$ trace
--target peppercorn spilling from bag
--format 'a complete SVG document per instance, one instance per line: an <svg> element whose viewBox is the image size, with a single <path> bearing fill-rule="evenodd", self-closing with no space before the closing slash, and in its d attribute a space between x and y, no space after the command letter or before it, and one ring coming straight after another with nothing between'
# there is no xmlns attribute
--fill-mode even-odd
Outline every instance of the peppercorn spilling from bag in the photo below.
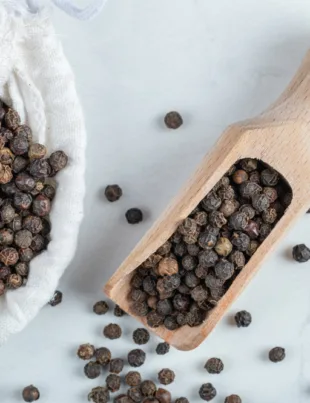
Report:
<svg viewBox="0 0 310 403"><path fill-rule="evenodd" d="M44 145L32 142L32 133L29 127L21 124L19 114L13 109L1 103L0 104L1 127L0 132L0 259L0 270L7 274L0 277L0 296L8 289L17 289L26 283L29 271L29 262L46 248L49 242L50 225L48 217L51 209L51 202L55 195L55 187L51 185L50 180L59 171L67 166L68 158L64 152L59 150L52 153L49 158L46 157L47 151ZM56 297L55 302L50 302L53 306L62 301Z"/></svg>
<svg viewBox="0 0 310 403"><path fill-rule="evenodd" d="M281 218L292 199L292 191L285 179L277 172L262 162L248 158L239 161L227 172L178 227L174 233L150 256L137 268L133 274L128 295L131 311L136 316L145 317L148 325L154 328L162 326L171 331L186 325L191 327L201 325L207 317L209 312L218 304L243 268L251 258ZM304 245L297 245L293 250L294 259L301 263L310 259L310 250ZM242 311L236 315L237 327L248 327L251 322L251 316L248 312Z"/></svg>

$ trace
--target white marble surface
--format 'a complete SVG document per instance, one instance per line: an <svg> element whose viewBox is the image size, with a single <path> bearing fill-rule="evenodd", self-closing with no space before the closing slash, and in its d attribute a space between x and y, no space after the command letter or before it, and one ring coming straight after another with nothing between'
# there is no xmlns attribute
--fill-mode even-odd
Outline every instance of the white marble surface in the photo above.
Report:
<svg viewBox="0 0 310 403"><path fill-rule="evenodd" d="M89 139L87 154L87 197L85 203L85 215L76 256L59 285L65 294L63 304L55 308L46 307L27 329L12 338L0 351L0 403L21 402L20 391L26 385L33 382L41 389L41 403L83 403L91 387L102 384L105 377L91 381L83 376L83 364L74 355L79 343L87 342L110 347L115 356L124 357L129 349L134 348L130 333L138 325L128 317L123 320L124 338L108 343L102 336L102 327L111 321L120 322L110 315L98 317L91 313L93 303L102 297L101 287L151 225L191 173L225 127L233 121L256 114L276 98L292 76L310 43L310 4L308 0L217 0L114 0L109 1L102 15L90 23L81 23L55 12L55 25L76 75L78 88L85 110ZM154 355L155 338L146 346L147 362L140 370L145 377L154 377L162 367L170 367L176 370L176 381L170 388L174 397L187 396L191 403L200 401L197 392L203 382L212 382L219 392L213 403L223 403L226 395L238 392L245 403L307 403L310 398L310 264L299 265L288 258L292 247L296 243L309 243L310 215L302 218L284 240L209 338L195 351L184 353L173 350L162 359ZM161 124L163 113L175 108L183 114L185 122L183 128L173 133L165 130ZM123 187L124 197L116 204L108 204L101 195L106 184L117 182ZM123 213L131 206L140 206L146 213L146 220L138 226L127 226ZM253 314L253 323L248 329L238 329L231 324L231 317L239 309L247 309ZM226 365L222 375L208 375L202 367L209 356L220 356ZM287 349L287 360L276 365L267 361L268 350L277 344Z"/></svg>

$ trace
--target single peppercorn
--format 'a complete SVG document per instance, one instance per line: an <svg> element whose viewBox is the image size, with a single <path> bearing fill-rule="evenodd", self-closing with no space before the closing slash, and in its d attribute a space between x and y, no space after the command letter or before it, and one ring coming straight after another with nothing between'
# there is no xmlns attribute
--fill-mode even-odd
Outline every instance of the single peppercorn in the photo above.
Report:
<svg viewBox="0 0 310 403"><path fill-rule="evenodd" d="M225 259L221 259L215 266L214 270L217 277L222 280L227 280L233 276L234 272L234 267L232 263Z"/></svg>
<svg viewBox="0 0 310 403"><path fill-rule="evenodd" d="M106 379L106 385L109 391L114 392L118 391L120 388L121 384L121 380L119 376L115 374L109 374Z"/></svg>
<svg viewBox="0 0 310 403"><path fill-rule="evenodd" d="M51 209L51 203L50 201L45 195L41 194L34 199L32 209L35 215L40 216L38 217L43 217L49 214Z"/></svg>
<svg viewBox="0 0 310 403"><path fill-rule="evenodd" d="M246 171L242 170L236 170L232 176L232 178L233 182L239 185L244 182L248 180L248 175Z"/></svg>
<svg viewBox="0 0 310 403"><path fill-rule="evenodd" d="M14 240L16 245L21 248L26 248L30 247L32 240L32 235L30 231L26 230L21 230L15 233L15 235Z"/></svg>
<svg viewBox="0 0 310 403"><path fill-rule="evenodd" d="M177 273L179 269L178 263L176 259L170 257L166 257L166 258L161 259L158 265L158 274L161 276L167 275L170 276Z"/></svg>
<svg viewBox="0 0 310 403"><path fill-rule="evenodd" d="M168 343L164 342L160 343L159 343L156 348L156 353L159 355L164 355L168 353L170 349L170 345Z"/></svg>
<svg viewBox="0 0 310 403"><path fill-rule="evenodd" d="M242 232L234 232L232 236L231 242L236 248L237 249L241 251L246 251L248 248L250 243L250 239L248 235Z"/></svg>
<svg viewBox="0 0 310 403"><path fill-rule="evenodd" d="M30 160L35 159L40 159L44 158L47 152L47 150L45 146L41 144L37 143L34 143L29 146L28 155L30 159Z"/></svg>
<svg viewBox="0 0 310 403"><path fill-rule="evenodd" d="M25 170L28 165L29 161L25 158L21 156L16 156L12 164L12 169L14 173L18 173L24 170Z"/></svg>
<svg viewBox="0 0 310 403"><path fill-rule="evenodd" d="M112 185L108 185L105 189L105 196L109 202L114 202L120 199L122 195L122 189L116 184Z"/></svg>
<svg viewBox="0 0 310 403"><path fill-rule="evenodd" d="M235 321L238 327L247 327L251 324L252 320L252 317L250 313L244 310L239 312L235 315Z"/></svg>
<svg viewBox="0 0 310 403"><path fill-rule="evenodd" d="M157 389L155 384L154 382L149 380L146 380L141 383L140 388L143 396L147 396L147 397L156 395L155 394Z"/></svg>
<svg viewBox="0 0 310 403"><path fill-rule="evenodd" d="M223 286L223 280L219 278L215 277L215 275L211 274L211 273L206 276L205 281L206 286L211 289L213 288L217 289Z"/></svg>
<svg viewBox="0 0 310 403"><path fill-rule="evenodd" d="M128 362L130 366L135 367L139 367L143 365L145 361L146 357L146 355L144 351L140 349L133 349L135 350L131 350L128 354Z"/></svg>
<svg viewBox="0 0 310 403"><path fill-rule="evenodd" d="M136 371L132 371L128 372L125 378L125 381L127 385L132 387L133 386L138 386L141 382L142 381L140 373Z"/></svg>
<svg viewBox="0 0 310 403"><path fill-rule="evenodd" d="M15 179L15 183L18 188L19 189L23 191L29 192L34 189L34 188L36 184L34 178L33 178L28 174L26 172L22 172L18 174Z"/></svg>
<svg viewBox="0 0 310 403"><path fill-rule="evenodd" d="M131 312L135 315L143 317L143 316L147 316L149 312L149 308L146 302L141 302L135 301L131 306Z"/></svg>
<svg viewBox="0 0 310 403"><path fill-rule="evenodd" d="M244 230L246 227L248 223L249 219L248 215L244 212L240 212L240 211L231 215L229 219L229 225L235 230Z"/></svg>
<svg viewBox="0 0 310 403"><path fill-rule="evenodd" d="M274 348L270 350L269 355L270 362L271 361L275 363L280 362L284 360L286 355L285 353L285 349L281 347L274 347Z"/></svg>
<svg viewBox="0 0 310 403"><path fill-rule="evenodd" d="M211 374L218 374L222 372L224 368L224 365L221 359L217 358L211 358L206 362L205 367L205 369Z"/></svg>
<svg viewBox="0 0 310 403"><path fill-rule="evenodd" d="M210 213L209 218L209 223L213 226L219 228L223 227L227 222L226 218L225 217L222 212L216 211L214 211Z"/></svg>
<svg viewBox="0 0 310 403"><path fill-rule="evenodd" d="M236 250L230 254L229 259L234 265L237 269L240 269L244 267L246 262L244 254L240 251Z"/></svg>
<svg viewBox="0 0 310 403"><path fill-rule="evenodd" d="M45 185L42 191L43 194L51 200L53 200L55 196L56 192L56 190L54 186L50 185ZM40 187L40 186L37 182L36 187ZM35 189L38 191L40 190Z"/></svg>
<svg viewBox="0 0 310 403"><path fill-rule="evenodd" d="M208 212L211 212L218 209L220 206L222 201L220 197L214 192L210 192L203 200L202 198L201 204L202 208Z"/></svg>
<svg viewBox="0 0 310 403"><path fill-rule="evenodd" d="M40 392L39 391L35 386L31 385L29 385L23 389L22 396L24 401L27 402L33 402L39 400L40 396Z"/></svg>
<svg viewBox="0 0 310 403"><path fill-rule="evenodd" d="M102 365L105 366L109 364L111 360L111 352L108 348L104 347L103 347L96 349L95 352L94 351L96 362L97 362Z"/></svg>
<svg viewBox="0 0 310 403"><path fill-rule="evenodd" d="M159 300L156 307L157 312L161 315L165 316L171 314L173 310L173 307L171 302L169 299L165 299L163 300Z"/></svg>
<svg viewBox="0 0 310 403"><path fill-rule="evenodd" d="M199 390L199 395L201 399L206 401L210 401L215 398L215 397L217 394L217 392L213 385L210 383L206 383L202 385Z"/></svg>
<svg viewBox="0 0 310 403"><path fill-rule="evenodd" d="M310 257L310 249L304 244L300 244L295 246L294 245L292 253L293 257L294 260L300 263L303 263L309 261Z"/></svg>
<svg viewBox="0 0 310 403"><path fill-rule="evenodd" d="M125 312L121 309L119 305L116 305L114 308L114 316L119 317L121 317L125 315Z"/></svg>
<svg viewBox="0 0 310 403"><path fill-rule="evenodd" d="M124 361L122 359L118 358L115 358L111 360L109 366L109 371L112 373L118 374L122 372L124 365Z"/></svg>
<svg viewBox="0 0 310 403"><path fill-rule="evenodd" d="M89 360L94 357L95 351L95 347L92 345L88 343L87 344L83 344L79 346L77 353L78 357L84 360Z"/></svg>
<svg viewBox="0 0 310 403"><path fill-rule="evenodd" d="M171 316L166 316L164 322L164 327L169 330L172 331L176 330L179 326L177 322L175 317L170 315Z"/></svg>
<svg viewBox="0 0 310 403"><path fill-rule="evenodd" d="M193 218L198 226L205 226L208 222L208 214L204 211L198 211L194 216Z"/></svg>
<svg viewBox="0 0 310 403"><path fill-rule="evenodd" d="M31 161L29 167L29 171L31 176L37 179L43 179L50 176L52 171L52 169L47 159L37 159Z"/></svg>
<svg viewBox="0 0 310 403"><path fill-rule="evenodd" d="M10 148L12 152L16 155L23 155L27 153L29 148L29 143L27 139L25 137L21 136L15 136L10 142Z"/></svg>
<svg viewBox="0 0 310 403"><path fill-rule="evenodd" d="M180 128L183 124L183 119L179 112L174 111L170 111L172 112L167 113L164 119L165 124L167 127L168 128L172 129L176 129Z"/></svg>
<svg viewBox="0 0 310 403"><path fill-rule="evenodd" d="M174 403L189 403L189 400L188 399L184 397L179 397L181 398L177 398Z"/></svg>
<svg viewBox="0 0 310 403"><path fill-rule="evenodd" d="M249 158L245 158L240 161L240 164L241 168L247 172L251 172L257 169L257 160Z"/></svg>
<svg viewBox="0 0 310 403"><path fill-rule="evenodd" d="M50 299L49 304L49 305L53 307L58 305L62 302L63 296L62 292L58 290L57 289L54 293L53 297Z"/></svg>
<svg viewBox="0 0 310 403"><path fill-rule="evenodd" d="M198 256L198 255L200 251L199 245L195 244L188 244L187 247L187 251L190 256Z"/></svg>
<svg viewBox="0 0 310 403"><path fill-rule="evenodd" d="M243 182L239 187L239 191L241 196L246 199L249 199L255 195L260 193L262 189L262 187L256 183L255 182L247 181L245 182Z"/></svg>
<svg viewBox="0 0 310 403"><path fill-rule="evenodd" d="M106 403L110 400L110 396L108 388L104 387L94 387L88 395L88 400L93 402L94 403ZM125 401L121 401L121 400L117 403L130 403L132 402Z"/></svg>
<svg viewBox="0 0 310 403"><path fill-rule="evenodd" d="M261 172L261 182L266 186L276 186L279 180L279 175L275 170L271 169L266 169Z"/></svg>
<svg viewBox="0 0 310 403"><path fill-rule="evenodd" d="M39 217L31 215L27 215L29 216L25 217L22 223L24 230L28 230L29 231L33 234L37 234L41 232L43 228L43 226L42 219Z"/></svg>
<svg viewBox="0 0 310 403"><path fill-rule="evenodd" d="M241 398L237 395L231 395L225 398L225 402L223 403L242 403L242 402Z"/></svg>
<svg viewBox="0 0 310 403"><path fill-rule="evenodd" d="M128 210L127 211L125 215L128 223L131 224L135 224L140 223L143 219L143 214L141 210L137 208L132 208Z"/></svg>
<svg viewBox="0 0 310 403"><path fill-rule="evenodd" d="M84 372L87 378L88 377L90 379L94 379L100 376L101 372L101 365L98 363L94 361L89 361L84 367Z"/></svg>
<svg viewBox="0 0 310 403"><path fill-rule="evenodd" d="M171 393L167 390L162 388L158 388L158 389L155 394L156 399L160 402L158 403L171 403Z"/></svg>
<svg viewBox="0 0 310 403"><path fill-rule="evenodd" d="M112 340L120 338L122 334L122 331L119 325L115 324L110 324L106 326L105 325L103 332L104 336L109 339Z"/></svg>
<svg viewBox="0 0 310 403"><path fill-rule="evenodd" d="M268 209L270 205L269 199L267 197L264 193L258 193L260 194L255 194L252 198L252 204L255 210L261 213Z"/></svg>
<svg viewBox="0 0 310 403"><path fill-rule="evenodd" d="M32 249L30 248L20 248L18 252L20 261L29 263L33 258L34 256L34 253Z"/></svg>
<svg viewBox="0 0 310 403"><path fill-rule="evenodd" d="M15 209L9 204L5 205L4 205L1 210L1 219L4 223L8 224L9 223L14 219L15 215Z"/></svg>
<svg viewBox="0 0 310 403"><path fill-rule="evenodd" d="M221 205L219 209L219 210L224 216L226 218L230 217L233 213L235 213L237 209L238 209L240 204L239 203L236 199L231 199L233 200L224 200Z"/></svg>
<svg viewBox="0 0 310 403"><path fill-rule="evenodd" d="M49 158L49 163L55 173L65 168L68 162L68 156L62 151L56 151L52 153Z"/></svg>
<svg viewBox="0 0 310 403"><path fill-rule="evenodd" d="M158 379L160 383L164 385L168 385L172 383L174 383L173 382L175 378L175 373L171 370L167 368L163 368L158 374Z"/></svg>
<svg viewBox="0 0 310 403"><path fill-rule="evenodd" d="M140 329L136 329L133 333L133 339L136 344L141 345L148 343L150 336L149 332L146 329L142 328L138 328Z"/></svg>
<svg viewBox="0 0 310 403"><path fill-rule="evenodd" d="M228 238L222 237L221 236L218 240L216 245L215 246L215 250L218 255L226 257L227 256L231 253L232 249L232 245Z"/></svg>
<svg viewBox="0 0 310 403"><path fill-rule="evenodd" d="M139 403L141 403L143 399L143 396L141 391L140 386L136 386L129 388L127 392L128 397L130 398L132 402Z"/></svg>
<svg viewBox="0 0 310 403"><path fill-rule="evenodd" d="M201 233L198 239L198 243L201 248L204 249L208 250L213 248L215 245L217 241L217 236L213 234L209 231L204 231L206 232Z"/></svg>
<svg viewBox="0 0 310 403"><path fill-rule="evenodd" d="M16 264L19 258L19 255L16 249L11 247L9 247L2 249L0 252L0 261L6 266L11 266Z"/></svg>
<svg viewBox="0 0 310 403"><path fill-rule="evenodd" d="M106 301L99 301L95 303L93 307L93 312L97 314L97 315L101 315L105 314L109 311L109 307Z"/></svg>
<svg viewBox="0 0 310 403"><path fill-rule="evenodd" d="M4 228L0 230L0 245L4 246L6 245L10 245L13 243L14 239L14 233L11 229L7 228Z"/></svg>

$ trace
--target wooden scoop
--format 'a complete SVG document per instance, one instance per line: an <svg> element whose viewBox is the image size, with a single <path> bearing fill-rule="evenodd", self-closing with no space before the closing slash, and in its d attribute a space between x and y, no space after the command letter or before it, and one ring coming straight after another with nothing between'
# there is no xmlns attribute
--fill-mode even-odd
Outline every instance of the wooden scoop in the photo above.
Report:
<svg viewBox="0 0 310 403"><path fill-rule="evenodd" d="M258 117L234 124L226 129L211 152L205 157L196 172L180 193L122 264L105 286L105 293L124 310L130 313L129 303L127 299L130 286L130 280L134 270L162 245L174 232L180 224L236 161L242 158L253 158L261 160L275 169L287 180L292 189L293 197L290 205L271 233L254 254L217 305L209 314L204 323L198 327L191 327L185 326L175 331L170 331L162 327L150 329L170 344L181 350L191 350L198 346L212 330L232 303L246 286L258 270L263 261L274 248L285 233L298 217L304 214L310 205L310 52L309 51L296 75L282 96L268 109ZM135 317L140 321L147 327L145 318Z"/></svg>

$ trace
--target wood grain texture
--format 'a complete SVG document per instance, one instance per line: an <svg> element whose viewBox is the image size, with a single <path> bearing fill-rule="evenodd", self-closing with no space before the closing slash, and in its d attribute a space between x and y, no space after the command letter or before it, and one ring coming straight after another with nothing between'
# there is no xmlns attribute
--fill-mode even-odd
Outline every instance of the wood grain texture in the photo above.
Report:
<svg viewBox="0 0 310 403"><path fill-rule="evenodd" d="M310 116L310 53L308 53L297 73L288 87L276 102L258 117L234 124L224 132L212 151L206 156L191 179L162 215L121 265L105 286L105 291L109 297L119 305L122 309L131 314L127 297L130 286L130 280L134 270L162 245L174 232L180 223L185 219L201 200L236 161L242 158L254 158L259 159L271 166L284 176L292 188L293 194L292 203L275 227L234 281L231 286L215 308L211 311L204 323L198 327L191 328L186 326L174 331L169 331L162 327L155 329L150 329L170 344L181 350L190 350L198 346L210 333L232 303L247 285L258 270L263 261L267 257L298 217L303 214L310 206L310 188L309 184L310 170L310 132L309 128ZM144 318L136 318L148 327Z"/></svg>

